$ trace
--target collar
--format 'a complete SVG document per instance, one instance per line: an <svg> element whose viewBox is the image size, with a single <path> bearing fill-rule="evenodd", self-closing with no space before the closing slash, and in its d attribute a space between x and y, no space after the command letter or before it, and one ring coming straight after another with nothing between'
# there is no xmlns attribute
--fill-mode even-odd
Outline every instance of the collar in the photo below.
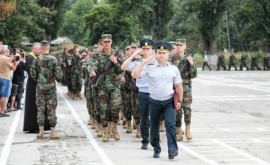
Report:
<svg viewBox="0 0 270 165"><path fill-rule="evenodd" d="M30 52L29 55L33 56L34 58L38 57L32 52Z"/></svg>
<svg viewBox="0 0 270 165"><path fill-rule="evenodd" d="M159 65L158 61L156 61L156 66L158 67L162 67L170 65L169 64L168 60L164 66Z"/></svg>

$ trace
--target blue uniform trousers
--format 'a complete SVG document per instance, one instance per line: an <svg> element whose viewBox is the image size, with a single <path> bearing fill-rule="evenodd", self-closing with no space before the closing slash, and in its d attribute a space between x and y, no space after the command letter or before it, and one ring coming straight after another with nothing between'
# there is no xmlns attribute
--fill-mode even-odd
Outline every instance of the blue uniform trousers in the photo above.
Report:
<svg viewBox="0 0 270 165"><path fill-rule="evenodd" d="M178 151L178 148L176 138L176 110L174 106L173 98L163 101L158 101L151 98L149 100L150 120L151 140L151 144L154 148L154 152L156 153L160 153L161 152L161 148L159 140L160 140L159 129L160 125L160 121L162 114L163 114L165 122L167 139L168 151L169 152L174 151Z"/></svg>

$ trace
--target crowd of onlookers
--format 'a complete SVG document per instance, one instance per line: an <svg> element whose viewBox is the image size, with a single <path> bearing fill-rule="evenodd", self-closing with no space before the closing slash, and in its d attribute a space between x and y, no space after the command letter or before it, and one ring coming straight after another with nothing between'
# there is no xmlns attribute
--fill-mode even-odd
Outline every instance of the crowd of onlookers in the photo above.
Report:
<svg viewBox="0 0 270 165"><path fill-rule="evenodd" d="M25 62L26 53L22 50L20 50L16 48L10 49L6 44L5 46L1 40L0 42L0 117L7 117L10 115L7 113L23 109L22 108L22 105L21 100L24 87L24 80L26 75L24 71L25 69L25 65L24 60Z"/></svg>

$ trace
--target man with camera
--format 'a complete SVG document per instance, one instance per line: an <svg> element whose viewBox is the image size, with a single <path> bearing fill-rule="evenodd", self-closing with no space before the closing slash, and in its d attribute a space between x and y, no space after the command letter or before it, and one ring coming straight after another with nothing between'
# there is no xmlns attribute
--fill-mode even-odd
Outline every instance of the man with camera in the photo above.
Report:
<svg viewBox="0 0 270 165"><path fill-rule="evenodd" d="M7 54L8 50L5 46L1 45L0 48L0 117L8 117L9 115L5 113L6 99L9 95L9 91L11 83L10 80L10 70L15 71L19 63L18 61L13 61L12 63L13 57L14 56L11 56L11 60L9 57L6 57L6 52Z"/></svg>
<svg viewBox="0 0 270 165"><path fill-rule="evenodd" d="M24 72L23 68L24 66L24 62L21 61L21 55L18 53L16 53L16 49L13 49L13 53L11 54L14 54L13 62L18 64L15 71L14 72L12 80L12 86L10 96L10 105L9 109L10 111L14 111L17 110L17 105L15 110L15 101L17 94L17 93L22 91L22 85L20 85L20 89L19 88L19 84L21 84L22 79L24 79ZM23 58L22 60L24 60Z"/></svg>

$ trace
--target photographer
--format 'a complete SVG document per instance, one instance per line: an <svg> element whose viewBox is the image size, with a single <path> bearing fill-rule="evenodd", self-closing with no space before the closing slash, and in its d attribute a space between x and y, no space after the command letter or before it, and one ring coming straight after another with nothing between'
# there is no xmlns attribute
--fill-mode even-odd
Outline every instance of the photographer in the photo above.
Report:
<svg viewBox="0 0 270 165"><path fill-rule="evenodd" d="M18 63L16 70L14 72L12 82L12 87L10 97L10 108L9 106L10 111L14 111L16 110L15 107L15 101L19 88L19 84L21 83L21 78L24 77L24 73L22 68L22 64L23 66L24 64L25 63L21 62L21 55L18 53L16 53L13 59L14 64L15 63ZM17 50L13 51L13 53L17 52L15 51ZM22 86L20 86L20 88L22 88ZM19 93L21 90L23 89L20 89Z"/></svg>
<svg viewBox="0 0 270 165"><path fill-rule="evenodd" d="M0 117L8 117L9 115L5 113L6 99L9 95L10 81L10 70L15 71L17 66L20 63L18 62L14 62L14 60L12 64L13 57L14 56L11 56L12 58L6 57L6 52L7 54L8 50L5 46L0 46Z"/></svg>

